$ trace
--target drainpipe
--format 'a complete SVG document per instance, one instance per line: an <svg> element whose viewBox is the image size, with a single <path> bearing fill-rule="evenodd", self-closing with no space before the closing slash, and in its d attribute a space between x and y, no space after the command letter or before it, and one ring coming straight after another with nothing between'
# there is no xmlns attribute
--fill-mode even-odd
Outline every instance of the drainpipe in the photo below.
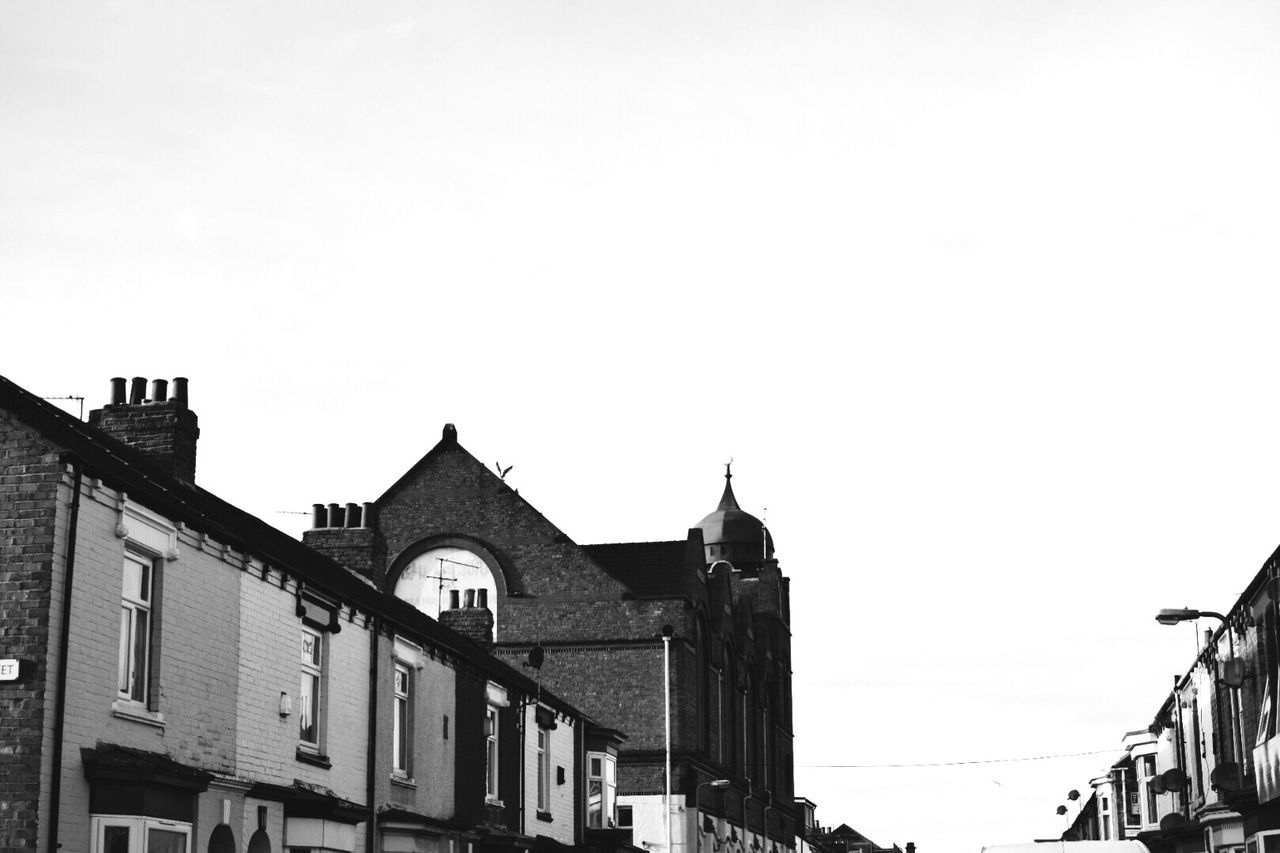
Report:
<svg viewBox="0 0 1280 853"><path fill-rule="evenodd" d="M1180 677L1175 675L1173 679L1173 701L1176 718L1175 739L1177 766L1187 777L1187 757L1185 751L1185 740L1183 732L1183 718L1181 706L1181 696L1178 689ZM1189 820L1189 799L1185 785L1177 794L1181 804L1182 817Z"/></svg>
<svg viewBox="0 0 1280 853"><path fill-rule="evenodd" d="M57 700L53 736L52 777L50 787L50 818L48 826L48 853L57 853L60 846L58 842L58 831L60 816L60 795L65 718L71 609L82 476L82 466L78 459L70 456L73 469L73 491L68 520L68 531L65 560L62 611L59 644L59 665L57 677Z"/></svg>
<svg viewBox="0 0 1280 853"><path fill-rule="evenodd" d="M366 853L377 853L377 807L376 803L377 783L376 767L377 755L377 699L379 683L378 672L379 648L379 622L376 616L370 614L370 659L369 668L370 690L368 729L367 784L368 819L369 823L366 835Z"/></svg>
<svg viewBox="0 0 1280 853"><path fill-rule="evenodd" d="M518 730L519 788L518 821L519 831L522 835L526 834L526 811L525 750L527 746L526 739L527 735L526 714L528 706L527 697L522 696L517 704L519 711L517 721Z"/></svg>

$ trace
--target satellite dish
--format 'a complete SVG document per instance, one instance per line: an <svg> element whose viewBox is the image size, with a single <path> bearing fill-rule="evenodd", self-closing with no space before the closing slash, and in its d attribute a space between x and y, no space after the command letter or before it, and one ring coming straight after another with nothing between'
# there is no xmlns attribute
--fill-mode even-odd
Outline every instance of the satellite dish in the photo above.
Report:
<svg viewBox="0 0 1280 853"><path fill-rule="evenodd" d="M1077 801L1080 797L1080 793L1077 789L1073 789L1069 791L1067 796L1068 800L1073 801Z"/></svg>
<svg viewBox="0 0 1280 853"><path fill-rule="evenodd" d="M1174 812L1164 816L1160 821L1160 826L1161 830L1169 830L1174 828L1183 823L1184 819L1180 814Z"/></svg>
<svg viewBox="0 0 1280 853"><path fill-rule="evenodd" d="M1229 688L1240 688L1245 680L1245 664L1242 658L1233 657L1220 662L1220 681Z"/></svg>
<svg viewBox="0 0 1280 853"><path fill-rule="evenodd" d="M545 653L541 644L536 644L529 650L527 660L527 665L535 670L539 670L543 664Z"/></svg>
<svg viewBox="0 0 1280 853"><path fill-rule="evenodd" d="M1223 762L1215 767L1210 776L1210 783L1217 790L1230 793L1240 789L1240 766L1234 762Z"/></svg>
<svg viewBox="0 0 1280 853"><path fill-rule="evenodd" d="M1067 814L1067 809L1065 805L1058 805L1056 811L1056 813L1061 816Z"/></svg>
<svg viewBox="0 0 1280 853"><path fill-rule="evenodd" d="M1188 778L1185 772L1177 768L1173 768L1160 775L1165 788L1169 791L1175 791L1180 790L1186 786L1188 782Z"/></svg>
<svg viewBox="0 0 1280 853"><path fill-rule="evenodd" d="M1157 775L1157 776L1152 777L1148 783L1150 790L1157 795L1166 794L1168 790L1166 787L1162 776Z"/></svg>

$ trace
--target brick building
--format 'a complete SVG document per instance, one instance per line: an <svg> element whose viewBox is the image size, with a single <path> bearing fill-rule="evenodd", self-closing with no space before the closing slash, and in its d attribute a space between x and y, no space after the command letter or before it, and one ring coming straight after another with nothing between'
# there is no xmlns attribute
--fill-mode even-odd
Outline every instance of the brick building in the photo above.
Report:
<svg viewBox="0 0 1280 853"><path fill-rule="evenodd" d="M1280 548L1265 561L1230 608L1221 613L1185 609L1161 611L1158 620L1169 625L1208 618L1214 620L1189 668L1176 679L1147 727L1124 735L1122 756L1090 782L1094 794L1063 838L1138 839L1155 853L1271 853L1280 849L1280 726L1277 722L1277 692L1280 678Z"/></svg>
<svg viewBox="0 0 1280 853"><path fill-rule="evenodd" d="M671 850L794 850L796 833L793 781L789 587L773 554L773 541L760 521L739 508L727 471L719 506L678 540L579 546L460 445L455 428L447 424L441 440L370 506L378 522L365 534L338 532L339 504L315 505L315 527L303 539L359 572L375 585L463 632L512 663L536 657L540 682L610 729L626 733L614 756L588 747L586 820L593 833L631 830L638 845ZM669 666L672 802L667 805L664 673Z"/></svg>
<svg viewBox="0 0 1280 853"><path fill-rule="evenodd" d="M622 733L595 723L524 668L511 666L453 629L370 583L371 565L323 555L379 539L371 507L334 508L334 527L310 548L194 485L198 420L187 404L186 381L135 381L126 400L125 380L113 380L111 403L83 423L0 377L0 721L0 849L73 853L171 853L292 850L474 853L581 848L586 833L590 759L615 760Z"/></svg>

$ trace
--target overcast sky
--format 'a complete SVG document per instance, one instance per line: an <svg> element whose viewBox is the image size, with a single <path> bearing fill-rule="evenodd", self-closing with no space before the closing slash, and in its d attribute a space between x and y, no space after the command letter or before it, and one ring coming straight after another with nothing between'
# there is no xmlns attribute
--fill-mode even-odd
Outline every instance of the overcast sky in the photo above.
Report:
<svg viewBox="0 0 1280 853"><path fill-rule="evenodd" d="M793 588L797 785L827 824L849 823L882 844L914 842L930 853L1057 835L1055 807L1107 766L1111 754L938 768L829 767L970 761L1118 750L1124 731L1146 727L1196 648L1193 627L1161 628L1150 617L1162 606L1226 609L1280 539L1277 241L1280 226L1280 6L1271 2L964 0L678 0L429 0L413 3L0 3L0 372L42 396L79 395L102 406L111 376L188 377L202 430L198 478L206 488L296 534L311 502L372 500L436 442L446 421L479 459L514 466L507 480L579 543L678 538L716 505L729 456L743 508L767 517Z"/></svg>

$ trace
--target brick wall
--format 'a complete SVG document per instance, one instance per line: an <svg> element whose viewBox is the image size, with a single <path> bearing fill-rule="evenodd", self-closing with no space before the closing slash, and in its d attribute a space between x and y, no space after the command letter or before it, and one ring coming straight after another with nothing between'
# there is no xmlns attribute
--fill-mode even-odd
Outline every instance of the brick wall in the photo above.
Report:
<svg viewBox="0 0 1280 853"><path fill-rule="evenodd" d="M461 533L483 540L502 564L508 591L523 595L620 594L624 588L594 565L570 539L481 463L454 442L438 445L407 477L377 502L378 527L384 536L391 564L417 543L432 536ZM538 567L538 571L526 574L523 567ZM503 617L500 607L497 617L501 624Z"/></svg>
<svg viewBox="0 0 1280 853"><path fill-rule="evenodd" d="M196 449L199 432L197 415L176 399L160 403L114 405L91 411L88 422L112 437L145 452L166 472L188 482L194 482L196 462Z"/></svg>
<svg viewBox="0 0 1280 853"><path fill-rule="evenodd" d="M49 803L39 803L42 787L47 790L52 707L45 704L47 680L54 670L46 668L47 654L57 643L52 594L59 484L64 470L57 460L57 450L19 422L0 411L0 657L29 661L35 665L30 677L18 683L0 683L0 821L0 850L34 850L42 843L41 818Z"/></svg>
<svg viewBox="0 0 1280 853"><path fill-rule="evenodd" d="M391 667L386 668L387 675L379 681L378 708L377 801L443 821L455 817L454 796L458 715L455 688L456 671L453 667L426 652L420 652L407 662L415 667L412 672L412 734L411 781L393 781L392 766L393 679ZM384 638L385 655L382 660L390 660L392 643ZM448 735L445 734L445 717L448 717Z"/></svg>
<svg viewBox="0 0 1280 853"><path fill-rule="evenodd" d="M312 528L303 533L303 543L325 555L372 582L380 588L383 584L386 564L386 548L381 536L371 528L338 528Z"/></svg>
<svg viewBox="0 0 1280 853"><path fill-rule="evenodd" d="M538 730L536 706L530 703L525 710L524 777L525 793L525 831L529 836L544 835L565 844L573 845L575 829L574 795L575 773L575 729L571 721L557 719L556 728L550 730L549 771L549 821L540 817L537 805L538 782L537 775ZM564 768L564 784L558 782L557 768Z"/></svg>
<svg viewBox="0 0 1280 853"><path fill-rule="evenodd" d="M190 535L179 535L177 560L156 555L152 638L151 713L133 715L117 712L117 668L123 564L126 552L137 544L118 535L119 493L86 482L81 501L71 621L59 839L72 850L89 837L89 788L80 759L80 749L103 742L165 754L186 765L228 775L236 772L237 614L241 571L218 549Z"/></svg>
<svg viewBox="0 0 1280 853"><path fill-rule="evenodd" d="M369 632L362 617L349 622L344 610L339 633L324 632L325 653L321 750L333 766L328 769L298 760L302 622L296 614L296 582L271 570L264 581L261 569L237 574L240 585L239 656L240 692L238 702L239 732L237 762L240 775L275 784L290 786L296 779L332 790L336 795L362 804L367 797L366 776L368 728ZM281 693L289 695L293 712L285 718L280 715Z"/></svg>

